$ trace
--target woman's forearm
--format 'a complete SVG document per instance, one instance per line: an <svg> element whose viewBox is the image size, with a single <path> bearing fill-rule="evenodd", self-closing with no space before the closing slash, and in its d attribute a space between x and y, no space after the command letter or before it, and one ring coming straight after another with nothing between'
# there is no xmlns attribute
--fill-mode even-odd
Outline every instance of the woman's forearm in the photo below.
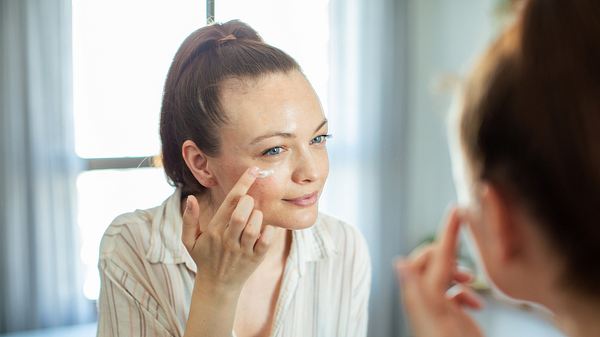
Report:
<svg viewBox="0 0 600 337"><path fill-rule="evenodd" d="M239 292L233 292L223 289L208 286L196 280L193 291L189 314L184 335L184 337L231 337L234 323L237 304L239 297Z"/></svg>

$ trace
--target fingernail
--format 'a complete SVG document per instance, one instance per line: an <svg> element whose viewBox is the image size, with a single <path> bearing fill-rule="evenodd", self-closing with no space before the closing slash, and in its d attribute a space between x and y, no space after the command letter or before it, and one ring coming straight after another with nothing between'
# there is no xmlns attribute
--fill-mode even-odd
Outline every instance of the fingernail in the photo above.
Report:
<svg viewBox="0 0 600 337"><path fill-rule="evenodd" d="M260 169L257 167L253 167L249 170L249 174L255 177L259 176L258 175L258 173Z"/></svg>
<svg viewBox="0 0 600 337"><path fill-rule="evenodd" d="M412 276L412 274L409 268L404 264L401 264L397 269L397 273L400 281L402 282L406 282L411 280Z"/></svg>
<svg viewBox="0 0 600 337"><path fill-rule="evenodd" d="M187 197L186 196L186 201L185 210L189 210L190 206L190 201L191 195Z"/></svg>
<svg viewBox="0 0 600 337"><path fill-rule="evenodd" d="M405 259L401 257L397 257L394 261L393 265L397 275L399 281L405 281L411 277L407 274L411 273L409 271L408 265Z"/></svg>
<svg viewBox="0 0 600 337"><path fill-rule="evenodd" d="M393 263L394 268L396 268L397 269L402 267L405 263L405 259L401 256L398 256L394 258Z"/></svg>

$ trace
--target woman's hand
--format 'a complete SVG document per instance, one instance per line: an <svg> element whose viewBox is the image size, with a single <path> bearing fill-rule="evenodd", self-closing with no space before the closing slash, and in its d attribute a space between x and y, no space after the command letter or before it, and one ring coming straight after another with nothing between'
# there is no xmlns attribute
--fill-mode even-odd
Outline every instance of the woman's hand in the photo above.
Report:
<svg viewBox="0 0 600 337"><path fill-rule="evenodd" d="M457 271L456 258L456 249L460 224L460 217L457 209L453 209L439 241L427 246L415 254L406 259L400 260L395 264L404 304L411 326L416 337L479 337L484 336L476 323L465 311L464 306L476 309L481 308L481 303L474 293L460 283L469 281L470 277L464 273Z"/></svg>
<svg viewBox="0 0 600 337"><path fill-rule="evenodd" d="M263 216L261 211L254 208L254 199L246 193L255 181L258 168L248 168L226 197L207 226L201 229L198 222L200 213L198 202L195 197L191 196L187 198L185 210L183 216L183 226L182 241L198 267L196 282L200 284L200 288L215 295L235 295L239 293L247 279L262 261L270 245L274 230L271 226L262 227Z"/></svg>
<svg viewBox="0 0 600 337"><path fill-rule="evenodd" d="M268 225L262 228L262 212L254 208L254 200L247 193L257 177L258 168L249 168L240 178L218 209L206 228L199 228L200 209L195 197L188 197L183 216L182 241L198 267L184 336L205 337L230 337L232 333L239 296L245 282L262 261L270 245L275 229Z"/></svg>

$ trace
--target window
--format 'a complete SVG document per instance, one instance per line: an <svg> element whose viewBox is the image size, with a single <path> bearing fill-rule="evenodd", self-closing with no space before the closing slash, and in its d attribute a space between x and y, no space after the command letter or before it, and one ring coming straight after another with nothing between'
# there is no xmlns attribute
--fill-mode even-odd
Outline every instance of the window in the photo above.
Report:
<svg viewBox="0 0 600 337"><path fill-rule="evenodd" d="M86 267L84 294L91 299L98 299L99 279L97 272L98 248L103 231L117 215L125 212L157 206L172 193L173 188L167 184L162 169L149 167L150 158L158 154L160 149L158 126L162 91L169 65L179 45L188 34L206 23L205 0L73 0L73 74L76 154L87 163L87 169L79 175L77 182L78 202L78 220L82 235L82 248L81 257ZM255 1L233 0L216 0L215 5L216 21L223 22L233 19L239 19L253 26L267 42L285 50L299 62L322 100L323 106L327 108L328 66L328 0L261 0Z"/></svg>

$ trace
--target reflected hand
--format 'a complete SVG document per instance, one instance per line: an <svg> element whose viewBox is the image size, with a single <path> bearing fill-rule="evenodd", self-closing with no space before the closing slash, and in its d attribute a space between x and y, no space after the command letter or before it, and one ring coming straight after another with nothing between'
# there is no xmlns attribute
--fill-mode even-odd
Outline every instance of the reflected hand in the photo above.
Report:
<svg viewBox="0 0 600 337"><path fill-rule="evenodd" d="M439 241L427 246L405 259L396 262L396 271L403 296L403 301L411 326L416 337L479 337L484 336L476 323L465 311L465 307L476 309L482 308L481 302L471 290L461 284L470 281L471 277L465 273L457 271L456 264L456 249L460 224L458 209L453 209L450 215ZM455 283L459 283L452 288L455 292L448 289Z"/></svg>

